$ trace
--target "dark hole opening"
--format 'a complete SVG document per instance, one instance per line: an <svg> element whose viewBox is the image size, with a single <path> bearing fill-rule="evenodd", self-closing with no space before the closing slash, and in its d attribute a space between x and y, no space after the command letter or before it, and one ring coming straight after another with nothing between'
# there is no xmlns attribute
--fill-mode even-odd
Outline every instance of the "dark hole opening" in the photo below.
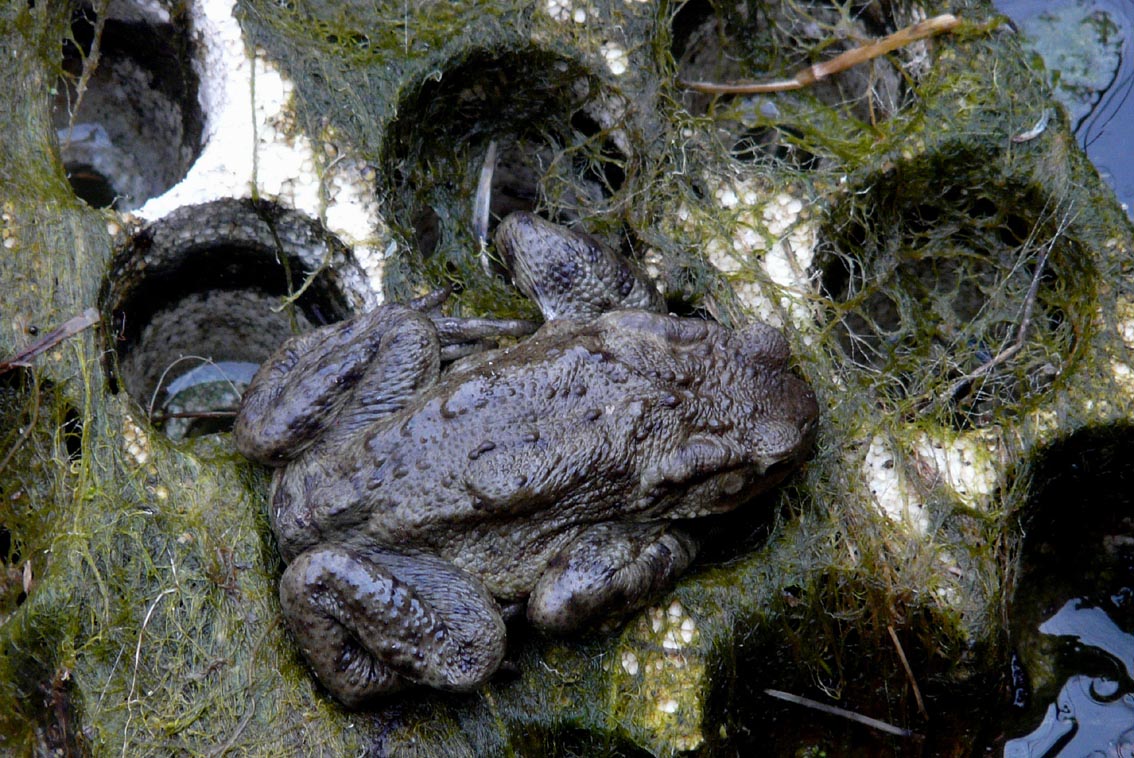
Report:
<svg viewBox="0 0 1134 758"><path fill-rule="evenodd" d="M94 208L114 208L118 193L110 181L93 167L85 164L66 165L67 178L76 196Z"/></svg>
<svg viewBox="0 0 1134 758"><path fill-rule="evenodd" d="M580 153L576 158L576 172L603 188L604 194L608 197L612 196L625 185L626 177L624 165L626 158L609 137L603 136L601 126L583 111L577 111L572 116L570 123L577 132L589 140L602 139L598 155L590 161Z"/></svg>
<svg viewBox="0 0 1134 758"><path fill-rule="evenodd" d="M61 428L63 441L69 460L76 461L81 457L82 449L82 421L77 411L73 408L68 408L65 413L64 420Z"/></svg>
<svg viewBox="0 0 1134 758"><path fill-rule="evenodd" d="M347 317L352 309L336 281L322 271L307 282L312 258L328 254L317 248L342 246L319 226L272 204L222 201L189 209L139 232L128 249L122 251L104 293L117 363L109 366L114 390L125 389L152 421L176 440L230 429L241 394L261 362L293 334ZM196 228L197 224L217 226L214 233L185 234L183 227ZM240 236L226 237L226 227Z"/></svg>
<svg viewBox="0 0 1134 758"><path fill-rule="evenodd" d="M13 545L11 532L4 526L0 523L0 562L11 564L18 563L19 559L19 553L13 550Z"/></svg>
<svg viewBox="0 0 1134 758"><path fill-rule="evenodd" d="M203 117L197 97L198 80L192 64L191 38L182 15L172 23L151 23L133 18L105 17L98 42L98 66L89 66L84 81L84 64L90 62L99 18L88 4L74 11L69 36L61 41L62 73L55 95L53 121L63 162L76 195L94 207L131 210L169 189L185 175L199 151Z"/></svg>

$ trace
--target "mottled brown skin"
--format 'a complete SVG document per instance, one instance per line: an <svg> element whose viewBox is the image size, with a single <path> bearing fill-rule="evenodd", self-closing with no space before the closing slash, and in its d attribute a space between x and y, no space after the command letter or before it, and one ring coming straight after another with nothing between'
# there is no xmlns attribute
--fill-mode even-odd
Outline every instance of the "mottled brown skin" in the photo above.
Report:
<svg viewBox="0 0 1134 758"><path fill-rule="evenodd" d="M734 509L775 484L802 462L812 443L818 407L811 389L788 368L789 349L781 333L759 322L734 331L709 321L679 318L637 309L612 311L593 319L557 318L515 347L478 354L439 372L441 350L461 337L409 306L391 305L291 340L263 366L246 394L236 427L237 444L247 456L279 467L271 491L271 523L288 566L280 583L284 613L319 678L336 697L352 707L408 681L451 690L475 689L496 670L504 654L505 633L499 603L526 603L528 620L550 632L570 632L640 606L673 582L695 556L696 542L676 521ZM541 230L531 250L498 233L508 256L580 255L579 236L526 215L521 222ZM579 270L578 259L557 270ZM642 293L622 282L617 291Z"/></svg>

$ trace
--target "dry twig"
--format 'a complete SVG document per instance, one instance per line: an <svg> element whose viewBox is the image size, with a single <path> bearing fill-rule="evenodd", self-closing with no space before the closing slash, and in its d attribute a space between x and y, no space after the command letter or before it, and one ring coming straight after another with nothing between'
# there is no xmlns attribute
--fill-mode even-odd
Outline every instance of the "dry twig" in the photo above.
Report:
<svg viewBox="0 0 1134 758"><path fill-rule="evenodd" d="M94 26L90 50L84 56L80 46L76 45L79 49L83 62L82 72L76 88L76 99L69 114L67 135L64 144L70 143L71 138L83 99L86 93L91 79L98 67L101 55L101 43L109 6L109 0L104 0L95 11L96 16Z"/></svg>
<svg viewBox="0 0 1134 758"><path fill-rule="evenodd" d="M32 359L98 322L100 318L97 310L93 308L88 308L81 314L70 319L54 330L9 358L0 361L0 375L15 368L28 367Z"/></svg>
<svg viewBox="0 0 1134 758"><path fill-rule="evenodd" d="M235 410L228 410L226 411L192 411L159 413L155 413L149 416L149 420L153 423L161 423L169 420L178 419L234 419L239 413Z"/></svg>
<svg viewBox="0 0 1134 758"><path fill-rule="evenodd" d="M951 31L960 24L960 19L951 14L942 14L904 28L883 38L845 52L827 61L812 65L797 72L791 79L759 83L722 83L681 81L684 86L697 91L710 94L755 94L788 91L803 88L864 62L869 61L919 40Z"/></svg>

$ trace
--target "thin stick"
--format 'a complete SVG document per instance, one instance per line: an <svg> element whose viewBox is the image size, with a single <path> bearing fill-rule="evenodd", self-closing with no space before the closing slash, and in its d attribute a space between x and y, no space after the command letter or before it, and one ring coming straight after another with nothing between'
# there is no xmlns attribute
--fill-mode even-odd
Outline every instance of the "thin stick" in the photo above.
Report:
<svg viewBox="0 0 1134 758"><path fill-rule="evenodd" d="M32 359L98 322L100 318L98 311L93 308L88 308L81 314L70 319L54 330L9 358L0 362L0 374L16 368L29 366Z"/></svg>
<svg viewBox="0 0 1134 758"><path fill-rule="evenodd" d="M769 696L853 721L892 735L904 737L911 737L915 734L910 731L870 717L864 716L842 708L818 702L808 698L773 689L765 689L764 692Z"/></svg>
<svg viewBox="0 0 1134 758"><path fill-rule="evenodd" d="M929 717L922 697L911 667L905 654L904 649L900 642L892 625L888 625L887 629L912 688L915 699L919 712L926 721Z"/></svg>
<svg viewBox="0 0 1134 758"><path fill-rule="evenodd" d="M804 88L828 77L922 39L951 31L960 24L960 19L951 14L942 14L907 27L878 40L842 53L831 59L800 70L791 79L760 83L722 83L681 81L684 86L697 91L710 94L755 94L787 91Z"/></svg>

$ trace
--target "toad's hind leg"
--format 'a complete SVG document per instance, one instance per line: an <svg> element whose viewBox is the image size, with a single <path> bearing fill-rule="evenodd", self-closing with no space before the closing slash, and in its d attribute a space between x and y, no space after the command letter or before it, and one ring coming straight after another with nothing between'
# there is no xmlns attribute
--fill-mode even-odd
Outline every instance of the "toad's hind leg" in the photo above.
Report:
<svg viewBox="0 0 1134 758"><path fill-rule="evenodd" d="M281 604L293 632L321 683L342 703L356 708L371 697L395 690L407 681L447 690L470 690L484 683L499 666L505 649L505 629L497 604L479 581L442 559L425 555L406 555L379 549L333 544L315 547L297 557L286 569L280 583Z"/></svg>
<svg viewBox="0 0 1134 758"><path fill-rule="evenodd" d="M696 540L684 530L666 523L609 522L596 525L583 533L554 558L533 589L528 601L527 617L537 628L556 633L575 632L607 616L622 616L641 607L660 592L668 589L694 558L698 548Z"/></svg>
<svg viewBox="0 0 1134 758"><path fill-rule="evenodd" d="M245 394L234 430L238 449L249 458L271 465L284 465L321 439L325 441L332 437L346 438L378 417L399 410L419 389L435 380L439 369L440 351L437 332L429 318L403 305L385 305L365 314L291 338L262 365Z"/></svg>

